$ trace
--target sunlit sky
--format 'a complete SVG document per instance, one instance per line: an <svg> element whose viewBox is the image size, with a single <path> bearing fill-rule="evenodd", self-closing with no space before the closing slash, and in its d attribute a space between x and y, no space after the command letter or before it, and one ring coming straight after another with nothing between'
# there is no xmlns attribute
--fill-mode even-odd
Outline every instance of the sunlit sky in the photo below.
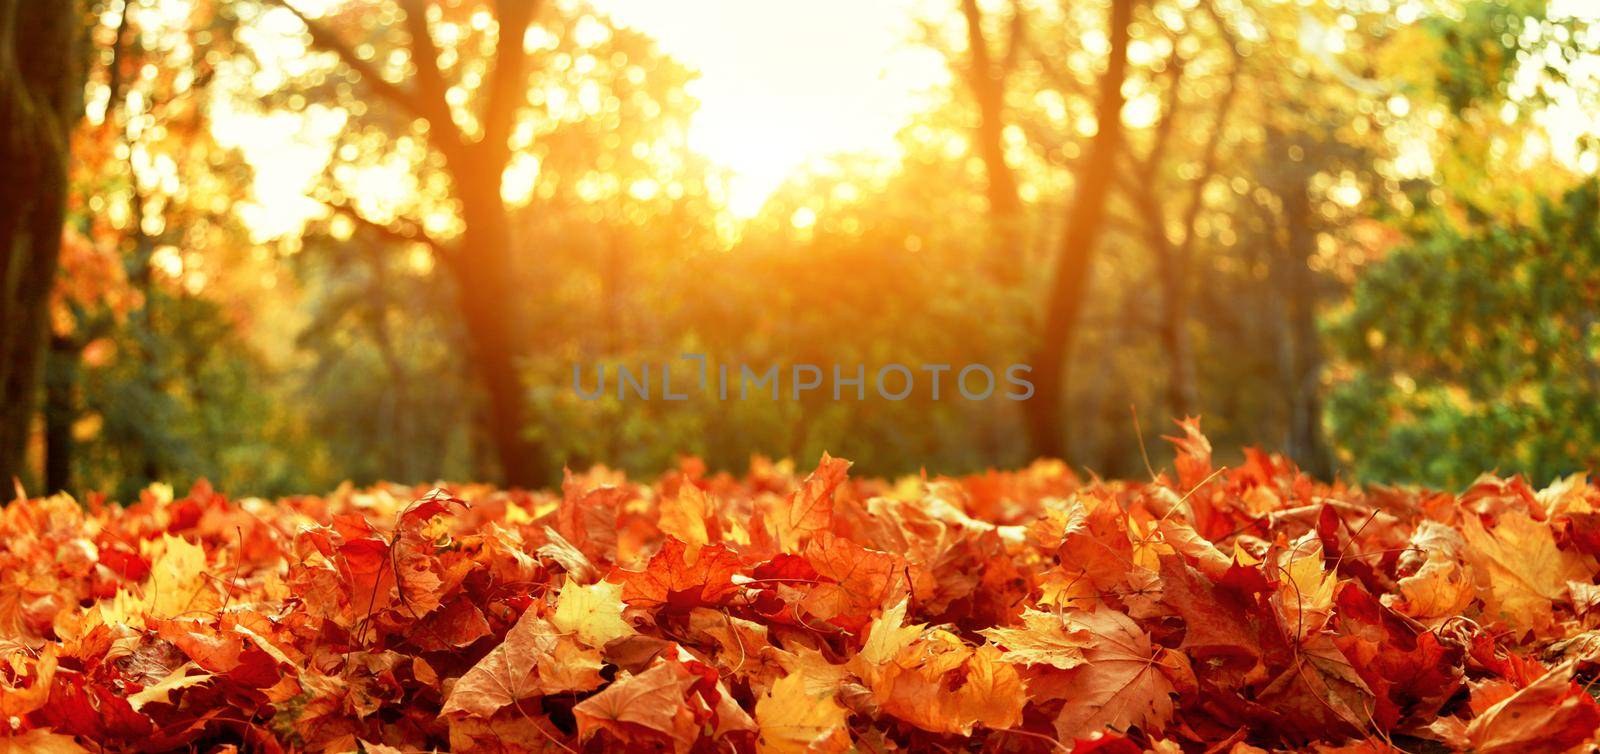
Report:
<svg viewBox="0 0 1600 754"><path fill-rule="evenodd" d="M918 9L940 8L954 13L954 3L933 0L660 0L590 0L603 13L656 39L665 52L699 73L688 92L701 103L690 125L689 146L729 172L728 210L736 217L752 217L782 181L810 162L844 152L896 157L896 134L950 82L949 66L939 53L917 42ZM342 111L312 108L303 113L237 111L224 97L216 112L217 135L222 145L240 147L255 170L256 202L239 210L258 239L296 234L305 221L326 211L305 194L328 163L333 139L345 123ZM1592 95L1585 84L1557 94L1555 103L1534 117L1553 135L1552 156L1569 164L1579 160L1575 137L1595 132ZM261 57L266 71L302 69L308 64L299 22L281 8L240 32ZM1552 16L1596 14L1592 0L1554 0ZM339 4L339 0L296 0L296 5L313 16ZM1600 81L1600 57L1573 68L1587 82ZM1137 127L1139 104L1152 97L1134 98L1123 118ZM404 190L405 180L374 180L375 187Z"/></svg>
<svg viewBox="0 0 1600 754"><path fill-rule="evenodd" d="M924 103L921 94L949 79L947 65L935 51L914 44L910 0L708 0L597 0L596 6L621 23L653 36L668 54L701 72L688 91L702 103L691 125L690 146L735 173L730 209L738 215L751 215L784 178L808 160L840 152L865 151L886 154L893 151L895 134Z"/></svg>

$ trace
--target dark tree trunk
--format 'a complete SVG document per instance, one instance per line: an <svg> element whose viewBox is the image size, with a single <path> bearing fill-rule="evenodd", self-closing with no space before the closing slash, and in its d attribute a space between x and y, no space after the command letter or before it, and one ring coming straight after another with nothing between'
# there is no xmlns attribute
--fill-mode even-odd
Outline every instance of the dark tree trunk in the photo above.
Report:
<svg viewBox="0 0 1600 754"><path fill-rule="evenodd" d="M549 481L542 446L528 434L531 415L527 394L518 375L517 357L523 349L515 328L525 321L516 302L525 296L513 284L512 244L509 218L499 196L503 161L497 168L490 160L485 166L457 171L466 229L456 253L447 259L456 284L460 312L468 335L470 356L487 401L486 432L492 441L506 485L530 488L542 487Z"/></svg>
<svg viewBox="0 0 1600 754"><path fill-rule="evenodd" d="M1189 322L1190 318L1190 285L1187 278L1190 273L1189 266L1175 260L1171 269L1164 271L1165 293L1159 337L1168 362L1168 376L1165 399L1167 411L1172 419L1183 419L1193 414L1198 403L1197 382Z"/></svg>
<svg viewBox="0 0 1600 754"><path fill-rule="evenodd" d="M45 419L45 493L71 491L75 443L72 431L79 414L76 396L80 370L82 346L73 339L52 337L50 341L49 358L46 366L44 415Z"/></svg>
<svg viewBox="0 0 1600 754"><path fill-rule="evenodd" d="M1126 76L1129 33L1135 0L1112 0L1108 30L1111 46L1107 69L1100 81L1096 115L1099 129L1091 142L1082 171L1078 174L1072 203L1050 285L1032 362L1035 393L1027 409L1026 420L1033 454L1043 457L1064 457L1065 445L1061 422L1068 370L1067 365L1082 309L1081 302L1087 283L1094 253L1103 228L1104 211L1123 130L1120 114L1124 103L1122 88Z"/></svg>
<svg viewBox="0 0 1600 754"><path fill-rule="evenodd" d="M1323 434L1320 384L1323 356L1317 322L1320 280L1309 265L1316 248L1317 221L1309 187L1316 168L1302 160L1289 157L1297 143L1293 136L1274 129L1267 134L1268 153L1288 160L1274 176L1272 188L1281 203L1280 253L1274 256L1273 277L1281 299L1283 318L1278 328L1280 369L1287 412L1286 452L1303 470L1324 480L1332 475L1332 459ZM1312 151L1303 145L1299 151L1306 155Z"/></svg>
<svg viewBox="0 0 1600 754"><path fill-rule="evenodd" d="M1332 463L1321 425L1320 379L1323 357L1317 323L1317 277L1308 264L1316 246L1308 177L1294 182L1283 195L1288 255L1282 261L1287 320L1283 332L1287 335L1286 396L1289 402L1289 424L1286 450L1301 468L1316 477L1326 479L1332 475Z"/></svg>
<svg viewBox="0 0 1600 754"><path fill-rule="evenodd" d="M35 410L48 324L48 302L58 262L66 206L70 133L82 111L84 12L81 3L71 0L0 0L0 163L8 174L0 184L0 327L0 485L23 472L24 452Z"/></svg>
<svg viewBox="0 0 1600 754"><path fill-rule="evenodd" d="M974 136L976 150L985 167L987 199L993 244L991 250L990 267L997 281L1007 285L1017 280L1020 269L1023 236L1022 209L1015 176L1004 155L1004 97L1011 55L999 64L995 61L982 25L983 16L976 0L961 0L961 9L966 23L969 52L965 76L979 110L979 120ZM1016 9L1010 50L1017 50L1021 10Z"/></svg>

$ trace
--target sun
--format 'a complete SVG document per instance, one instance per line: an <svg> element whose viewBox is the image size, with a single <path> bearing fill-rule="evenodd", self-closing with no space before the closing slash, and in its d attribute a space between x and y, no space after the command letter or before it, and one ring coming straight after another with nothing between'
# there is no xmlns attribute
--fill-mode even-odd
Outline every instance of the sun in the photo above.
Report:
<svg viewBox="0 0 1600 754"><path fill-rule="evenodd" d="M687 91L701 103L690 125L689 146L731 172L728 210L739 218L753 217L783 181L810 162L840 153L865 153L892 158L898 155L896 135L950 79L948 64L937 52L914 43L915 0L819 0L805 4L777 0L596 0L596 7L617 21L657 39L663 51L700 72Z"/></svg>

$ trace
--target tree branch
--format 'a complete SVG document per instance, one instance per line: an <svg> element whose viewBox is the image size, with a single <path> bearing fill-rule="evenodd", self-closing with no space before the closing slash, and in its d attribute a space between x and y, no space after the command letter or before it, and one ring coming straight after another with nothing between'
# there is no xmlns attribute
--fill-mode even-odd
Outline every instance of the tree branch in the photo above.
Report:
<svg viewBox="0 0 1600 754"><path fill-rule="evenodd" d="M383 98L419 117L429 117L419 99L401 86L384 78L374 63L359 56L353 47L344 42L337 34L318 21L309 17L287 0L267 0L269 2L285 9L296 16L306 28L315 47L335 53L343 64L356 72L364 82Z"/></svg>
<svg viewBox="0 0 1600 754"><path fill-rule="evenodd" d="M451 247L434 238L419 225L413 222L401 220L391 223L383 223L366 216L349 203L342 200L319 199L320 202L332 212L345 216L358 225L385 239L400 243L421 243L428 246L442 257L450 253Z"/></svg>
<svg viewBox="0 0 1600 754"><path fill-rule="evenodd" d="M1013 0L1006 50L1000 62L1000 72L1003 77L1015 71L1020 59L1022 50L1026 44L1026 22L1021 1Z"/></svg>
<svg viewBox="0 0 1600 754"><path fill-rule="evenodd" d="M526 65L528 56L524 44L525 33L540 5L540 0L497 0L499 31L493 69L490 73L488 95L484 118L483 143L492 155L504 155L509 152L508 141L518 108L526 103L528 91Z"/></svg>
<svg viewBox="0 0 1600 754"><path fill-rule="evenodd" d="M1154 130L1153 142L1149 151L1141 163L1141 171L1146 182L1154 179L1169 145L1179 110L1184 72L1187 62L1179 52L1179 44L1174 40L1172 53L1167 64L1167 69L1170 80L1166 99L1163 105L1163 113Z"/></svg>
<svg viewBox="0 0 1600 754"><path fill-rule="evenodd" d="M1217 106L1214 123L1202 156L1200 172L1191 184L1189 201L1183 221L1184 237L1178 249L1178 257L1186 262L1191 254L1196 232L1196 224L1204 203L1203 190L1217 171L1220 147L1238 88L1238 81L1242 72L1242 63L1233 36L1212 3L1205 3L1233 60L1223 95Z"/></svg>
<svg viewBox="0 0 1600 754"><path fill-rule="evenodd" d="M432 37L427 18L427 0L401 0L400 5L404 13L406 26L410 39L410 57L416 69L418 111L429 123L432 134L430 142L443 151L447 159L458 159L465 140L453 116L446 97L448 88L438 63L439 51Z"/></svg>

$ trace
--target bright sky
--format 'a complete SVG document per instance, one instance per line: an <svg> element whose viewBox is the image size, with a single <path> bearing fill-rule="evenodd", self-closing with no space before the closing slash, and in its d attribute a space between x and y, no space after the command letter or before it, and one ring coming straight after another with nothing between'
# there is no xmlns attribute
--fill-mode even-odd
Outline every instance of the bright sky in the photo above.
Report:
<svg viewBox="0 0 1600 754"><path fill-rule="evenodd" d="M786 177L810 160L842 152L895 153L895 133L926 105L925 93L949 80L948 68L939 53L915 43L912 0L672 0L595 0L596 6L619 22L656 38L665 52L701 73L688 91L702 103L691 126L690 146L734 172L730 209L738 216L751 216Z"/></svg>
<svg viewBox="0 0 1600 754"><path fill-rule="evenodd" d="M808 162L847 151L896 156L895 134L927 103L928 93L949 81L948 67L938 53L915 43L913 0L671 0L593 0L597 8L617 21L657 39L665 52L701 74L688 91L702 104L691 122L690 147L730 172L729 210L738 217L753 216L782 181ZM307 112L306 117L242 112L222 101L217 116L219 141L242 148L255 169L258 203L241 209L250 228L261 238L295 233L306 219L321 214L320 206L305 197L305 190L328 162L329 140L343 125L342 114L327 110ZM300 26L287 11L273 11L245 35L261 37L253 47L267 56L266 68L304 66L307 52L296 43ZM312 15L330 3L325 0L300 0L295 4Z"/></svg>

